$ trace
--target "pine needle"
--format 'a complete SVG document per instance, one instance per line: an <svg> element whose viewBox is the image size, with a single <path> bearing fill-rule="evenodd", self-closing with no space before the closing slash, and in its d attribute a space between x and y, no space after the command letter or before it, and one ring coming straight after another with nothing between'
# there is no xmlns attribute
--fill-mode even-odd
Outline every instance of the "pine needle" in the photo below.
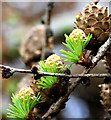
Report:
<svg viewBox="0 0 111 120"><path fill-rule="evenodd" d="M41 81L40 79L37 84L39 85L39 88L48 89L50 89L54 83L57 83L58 77L48 76L43 76L45 77L41 77ZM53 63L52 67L51 65L51 68L49 64L46 64L42 61L40 61L39 64L40 66L39 71L53 73L58 73L63 72L63 68L59 69L58 68L56 64L57 63Z"/></svg>
<svg viewBox="0 0 111 120"><path fill-rule="evenodd" d="M11 108L6 110L8 111L7 116L9 118L27 118L28 115L31 109L32 110L35 106L37 104L42 102L44 101L40 101L41 97L40 93L38 93L37 98L36 96L33 100L29 94L27 94L27 98L23 93L23 99L22 99L18 96L19 97L15 97L13 93L11 98L12 98L13 105L9 104L9 108Z"/></svg>
<svg viewBox="0 0 111 120"><path fill-rule="evenodd" d="M61 55L65 58L62 58L66 61L67 61L71 62L76 63L80 60L81 60L82 54L85 48L88 44L92 36L93 35L88 34L90 35L88 35L86 40L82 38L81 40L81 36L79 33L77 40L73 40L73 37L69 37L65 34L66 39L66 43L62 43L71 51L66 51L62 49L60 51L63 53L65 53Z"/></svg>

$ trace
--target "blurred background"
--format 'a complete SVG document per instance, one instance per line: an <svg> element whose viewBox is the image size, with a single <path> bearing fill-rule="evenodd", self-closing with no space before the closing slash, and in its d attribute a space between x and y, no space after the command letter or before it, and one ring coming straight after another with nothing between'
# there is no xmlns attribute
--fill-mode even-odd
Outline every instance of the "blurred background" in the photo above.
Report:
<svg viewBox="0 0 111 120"><path fill-rule="evenodd" d="M47 3L43 2L21 2L23 3L17 2L2 2L2 39L0 43L2 46L2 64L7 65L13 67L22 68L26 68L26 66L24 62L21 58L21 54L20 53L21 47L26 39L30 39L26 37L27 35L33 27L41 25L41 21L45 16L45 12L47 5ZM99 93L100 95L100 90L97 85L103 83L103 79L95 78L97 79L91 79L91 85L86 87L86 86L81 85L76 88L74 92L70 95L70 100L66 103L66 108L59 113L55 119L62 118L84 118L84 120L88 118L96 119L102 119L105 114L104 110L101 104L100 105L100 100ZM74 22L76 14L77 15L81 11L82 11L86 4L89 4L85 2L56 2L52 11L51 20L50 26L53 32L54 36L54 40L53 42L54 46L53 50L57 55L61 56L60 49L66 49L62 44L62 43L65 39L64 38L64 33L68 34L72 31L75 26ZM31 77L31 76L23 81L23 78L27 75L23 74L17 74L12 77L8 79L2 79L2 115L3 119L7 119L6 116L8 105L11 101L10 96L11 98L12 93L16 93L20 87L21 85L27 86ZM92 73L104 73L106 72L104 64L100 61L98 65L93 69ZM73 74L82 72L84 68L82 66L78 65L73 65L71 68L72 75ZM109 7L109 3L101 3L101 5ZM71 83L72 82L76 79L71 79ZM70 63L64 62L68 65Z"/></svg>

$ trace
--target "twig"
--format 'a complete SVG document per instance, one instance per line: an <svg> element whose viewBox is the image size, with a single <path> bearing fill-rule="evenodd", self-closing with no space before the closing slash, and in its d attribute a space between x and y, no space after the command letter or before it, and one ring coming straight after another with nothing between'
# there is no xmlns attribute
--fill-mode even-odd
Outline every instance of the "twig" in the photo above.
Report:
<svg viewBox="0 0 111 120"><path fill-rule="evenodd" d="M67 99L71 93L73 91L74 91L75 88L81 83L82 79L81 78L77 78L75 82L71 84L73 85L69 86L67 93L62 97L60 97L60 99L54 104L56 105L52 105L49 109L42 117L42 119L44 119L48 118L52 114L60 110L61 105L65 103L67 100ZM99 60L101 60L101 59L104 55L108 48L110 47L111 43L111 35L108 40L100 47L97 54L92 60L92 64L89 68L84 70L82 74L82 75L87 74L94 68Z"/></svg>
<svg viewBox="0 0 111 120"><path fill-rule="evenodd" d="M97 54L92 60L92 64L89 68L84 71L83 72L80 76L78 75L77 77L84 76L84 74L88 74L95 66L99 60L103 57L105 53L111 44L111 34L109 38L101 47L100 47ZM16 72L27 73L32 73L32 71L30 70L19 69L13 68L6 66L0 65L0 68L4 68L9 70L7 71L4 71L4 74L5 72L4 77L8 71L8 75L6 78L10 77L12 75ZM48 75L55 76L62 76L60 77L66 76L72 78L70 77L75 77L77 76L72 75L74 76L68 75L70 76L67 75L50 73L40 72L38 70L38 74L42 75L46 75L50 76ZM76 81L77 81L77 83L81 81L82 80L78 78Z"/></svg>
<svg viewBox="0 0 111 120"><path fill-rule="evenodd" d="M107 73L101 74L78 74L70 75L58 73L50 73L38 71L37 73L42 76L51 76L62 77L75 78L80 78L93 77L91 78L98 77L98 78L105 77L111 77L111 74L105 74ZM0 68L5 69L9 69L11 72L12 73L14 74L15 72L24 73L29 73L33 74L33 73L30 69L28 70L24 69L20 69L7 66L3 65L0 65Z"/></svg>
<svg viewBox="0 0 111 120"><path fill-rule="evenodd" d="M46 10L46 21L45 22L46 30L44 43L42 49L41 61L42 60L46 59L45 58L46 49L48 40L49 38L48 31L50 28L50 27L51 13L53 8L53 4L55 3L52 2L48 2L48 4Z"/></svg>
<svg viewBox="0 0 111 120"><path fill-rule="evenodd" d="M44 76L42 75L47 76L52 76L63 77L76 78L79 77L77 78L88 77L107 77L105 76L110 77L110 74L88 74L90 70L94 68L94 67L100 59L104 56L105 52L106 51L107 51L109 45L110 47L111 39L110 41L111 38L110 38L106 41L108 42L105 42L103 46L101 46L97 54L92 60L92 65L81 74L71 75L61 74L53 73L49 73L37 71L38 75ZM34 73L30 70L21 69L13 68L8 66L0 65L0 68L3 68L2 75L2 77L7 78L8 78L14 74L15 72L28 73Z"/></svg>
<svg viewBox="0 0 111 120"><path fill-rule="evenodd" d="M55 2L48 2L48 4L46 10L46 22L45 20L46 25L50 26L51 14L52 10L54 6L53 7L54 3Z"/></svg>

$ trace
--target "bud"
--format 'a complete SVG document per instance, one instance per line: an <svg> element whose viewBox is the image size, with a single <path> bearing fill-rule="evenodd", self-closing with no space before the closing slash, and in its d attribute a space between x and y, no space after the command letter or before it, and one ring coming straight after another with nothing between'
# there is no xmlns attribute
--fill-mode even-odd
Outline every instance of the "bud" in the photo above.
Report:
<svg viewBox="0 0 111 120"><path fill-rule="evenodd" d="M73 40L77 40L78 38L79 33L81 35L81 39L85 39L86 37L85 32L84 34L83 30L79 29L74 29L69 36L70 37L74 38L73 39Z"/></svg>
<svg viewBox="0 0 111 120"><path fill-rule="evenodd" d="M45 63L48 64L49 64L50 67L54 66L53 65L54 62L58 68L62 68L63 67L63 63L61 59L58 55L54 54L52 55L47 58Z"/></svg>
<svg viewBox="0 0 111 120"><path fill-rule="evenodd" d="M21 89L18 94L18 96L22 99L23 99L23 95L25 95L25 99L27 99L27 95L28 93L30 97L31 95L31 99L34 99L35 97L34 91L33 91L31 87L25 87L21 88Z"/></svg>

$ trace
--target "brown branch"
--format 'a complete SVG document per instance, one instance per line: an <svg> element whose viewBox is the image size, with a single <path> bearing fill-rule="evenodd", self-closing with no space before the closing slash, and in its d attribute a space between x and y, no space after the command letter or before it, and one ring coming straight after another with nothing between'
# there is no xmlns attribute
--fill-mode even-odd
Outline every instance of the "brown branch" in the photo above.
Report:
<svg viewBox="0 0 111 120"><path fill-rule="evenodd" d="M51 14L52 10L54 6L54 2L48 2L46 10L46 22L45 20L46 24L46 25L50 26Z"/></svg>
<svg viewBox="0 0 111 120"><path fill-rule="evenodd" d="M101 74L78 74L70 75L58 73L50 73L38 71L37 73L42 76L51 76L62 77L75 78L80 78L93 77L91 78L98 77L98 78L105 77L111 77L111 74L105 74L107 73ZM33 73L30 69L28 70L24 69L20 69L7 66L3 65L0 65L0 68L5 69L9 69L10 72L14 74L15 73L17 72L22 73L29 73L33 74Z"/></svg>
<svg viewBox="0 0 111 120"><path fill-rule="evenodd" d="M46 20L44 21L45 23L46 28L45 39L42 49L41 61L42 60L46 59L45 58L46 49L48 40L49 38L49 34L48 36L50 27L51 13L53 8L53 4L55 3L51 2L48 2L46 10Z"/></svg>
<svg viewBox="0 0 111 120"><path fill-rule="evenodd" d="M67 99L71 93L73 91L74 91L75 88L81 83L82 79L81 78L77 78L75 82L71 84L73 85L69 86L67 93L63 96L61 97L60 98L55 104L56 105L52 105L49 109L42 117L42 119L46 119L52 115L50 114L52 114L60 110L61 105L65 103L67 100ZM110 47L111 43L111 35L108 40L100 47L97 54L92 60L92 64L89 68L85 69L81 75L87 74L95 67L99 60L100 62L101 59L104 55L108 48Z"/></svg>

